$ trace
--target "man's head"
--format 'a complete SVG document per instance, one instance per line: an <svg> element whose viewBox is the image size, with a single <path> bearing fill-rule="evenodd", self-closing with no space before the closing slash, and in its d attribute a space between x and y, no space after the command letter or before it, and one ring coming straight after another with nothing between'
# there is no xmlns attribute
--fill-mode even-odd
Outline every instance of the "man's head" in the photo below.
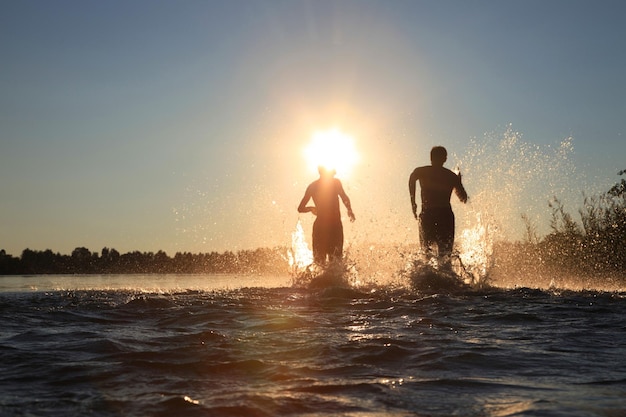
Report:
<svg viewBox="0 0 626 417"><path fill-rule="evenodd" d="M431 149L431 151L430 156L432 165L435 166L443 166L447 159L447 150L442 146L436 146Z"/></svg>
<svg viewBox="0 0 626 417"><path fill-rule="evenodd" d="M325 178L331 178L335 176L336 174L336 170L331 168L328 168L322 165L318 165L318 171L320 175L320 177Z"/></svg>

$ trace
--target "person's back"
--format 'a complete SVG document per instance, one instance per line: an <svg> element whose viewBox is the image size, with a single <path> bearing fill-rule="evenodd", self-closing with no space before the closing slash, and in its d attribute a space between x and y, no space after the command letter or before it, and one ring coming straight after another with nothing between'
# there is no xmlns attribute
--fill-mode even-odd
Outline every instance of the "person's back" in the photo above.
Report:
<svg viewBox="0 0 626 417"><path fill-rule="evenodd" d="M316 217L313 227L313 251L315 263L324 264L327 259L341 259L343 251L343 226L341 220L339 201L341 198L348 211L348 215L351 221L355 220L350 201L339 179L334 178L335 171L319 167L320 178L309 185L298 207L298 212L303 213L312 212ZM313 200L314 206L307 206L309 199Z"/></svg>
<svg viewBox="0 0 626 417"><path fill-rule="evenodd" d="M339 202L339 198L342 193L342 186L339 180L335 178L320 178L309 185L309 191L307 192L312 198L316 208L317 213L317 218L321 221L328 223L340 222L341 218Z"/></svg>
<svg viewBox="0 0 626 417"><path fill-rule="evenodd" d="M458 197L463 200L462 195L464 191L459 178L456 174L448 169L441 166L424 166L415 169L414 176L418 179L420 184L422 209L435 208L445 208L450 207L450 199L453 190L457 190L457 193L462 193Z"/></svg>
<svg viewBox="0 0 626 417"><path fill-rule="evenodd" d="M431 166L424 166L416 168L411 174L409 180L409 188L413 214L418 220L417 205L415 201L416 181L420 182L422 210L419 216L420 226L420 238L423 248L429 253L432 249L432 245L436 244L440 256L448 256L452 253L455 230L455 221L450 202L452 191L455 191L461 202L465 203L468 197L461 181L461 177L443 166L447 158L447 151L441 146L431 149Z"/></svg>

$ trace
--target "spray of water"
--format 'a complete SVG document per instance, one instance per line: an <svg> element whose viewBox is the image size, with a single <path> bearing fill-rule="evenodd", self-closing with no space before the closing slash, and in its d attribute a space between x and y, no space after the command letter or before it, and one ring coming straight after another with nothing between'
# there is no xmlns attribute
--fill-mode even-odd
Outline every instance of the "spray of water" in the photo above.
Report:
<svg viewBox="0 0 626 417"><path fill-rule="evenodd" d="M457 221L455 251L451 260L424 259L415 241L386 244L369 242L363 245L353 242L349 251L361 275L360 279L365 285L398 283L397 276L407 284L417 276L455 277L465 285L480 286L487 284L498 285L509 285L502 278L494 274L498 242L517 241L523 237L529 219L534 224L549 225L550 212L547 204L553 196L561 196L563 201L574 200L581 193L577 188L580 183L572 158L573 154L572 138L566 138L553 145L542 146L523 140L522 134L509 126L503 131L485 134L483 138L471 140L466 149L459 154L451 153L448 164L456 171L462 173L464 183L471 199L464 206L453 197L452 202ZM299 221L292 235L292 245L289 256L293 276L309 268L312 262L312 254L307 245L302 226ZM443 263L453 266L449 270L442 268ZM383 277L391 277L383 283Z"/></svg>
<svg viewBox="0 0 626 417"><path fill-rule="evenodd" d="M313 254L311 249L309 249L305 236L303 227L300 220L298 220L295 230L292 234L291 239L291 247L288 251L288 258L291 274L293 276L297 276L302 273L313 264Z"/></svg>
<svg viewBox="0 0 626 417"><path fill-rule="evenodd" d="M460 258L475 282L495 281L505 285L503 278L493 275L494 257L494 245L503 241L519 241L524 235L525 219L534 225L549 224L548 201L556 195L565 201L574 198L581 191L574 188L580 184L572 158L573 152L572 138L566 138L552 146L540 146L523 140L521 133L508 126L504 132L486 134L482 140L473 140L464 155L456 161L468 182L471 198L466 208L457 211L462 220L457 228L457 245Z"/></svg>
<svg viewBox="0 0 626 417"><path fill-rule="evenodd" d="M498 276L496 267L498 242L517 241L524 236L525 226L541 224L549 224L548 202L554 196L560 196L564 201L574 199L581 191L575 188L581 183L572 160L573 151L572 138L566 138L553 145L540 146L523 140L521 133L508 126L504 131L485 134L483 138L472 140L461 155L453 154L449 161L456 172L461 172L470 197L467 205L463 206L453 198L452 202L457 220L455 250L452 259L444 260L424 258L423 253L414 250L406 257L404 269L400 272L414 284L429 277L447 278L451 272L466 284L479 287L487 284L509 286L512 277ZM515 274L515 285L524 285L519 279L524 274Z"/></svg>
<svg viewBox="0 0 626 417"><path fill-rule="evenodd" d="M314 262L313 254L307 243L303 227L299 219L292 235L292 242L291 247L288 251L288 258L292 280L292 285L296 287L321 288L334 287L344 287L357 288L361 286L355 262L351 261L349 254L345 253L343 259L331 262L325 265L319 265Z"/></svg>
<svg viewBox="0 0 626 417"><path fill-rule="evenodd" d="M473 212L474 218L468 227L463 229L458 240L458 254L461 265L461 270L465 277L465 280L472 284L479 284L486 283L489 277L489 273L493 262L493 252L494 238L497 232L494 222L484 221L480 212Z"/></svg>

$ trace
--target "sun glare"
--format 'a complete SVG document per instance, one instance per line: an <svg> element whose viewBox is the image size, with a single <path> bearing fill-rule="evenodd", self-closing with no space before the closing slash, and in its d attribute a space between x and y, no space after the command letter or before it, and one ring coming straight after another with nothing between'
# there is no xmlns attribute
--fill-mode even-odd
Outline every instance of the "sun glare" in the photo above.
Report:
<svg viewBox="0 0 626 417"><path fill-rule="evenodd" d="M338 176L345 177L349 175L352 168L358 160L358 154L354 146L354 141L352 137L336 129L315 132L312 137L311 142L305 149L304 152L309 168L313 171L317 172L319 165L329 169L335 169Z"/></svg>

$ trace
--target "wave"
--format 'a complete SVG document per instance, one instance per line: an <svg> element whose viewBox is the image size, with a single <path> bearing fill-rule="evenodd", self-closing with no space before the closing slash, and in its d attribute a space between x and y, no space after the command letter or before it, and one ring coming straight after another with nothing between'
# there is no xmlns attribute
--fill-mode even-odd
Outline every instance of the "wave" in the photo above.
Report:
<svg viewBox="0 0 626 417"><path fill-rule="evenodd" d="M626 376L621 366L626 335L623 318L626 314L626 294L615 292L485 288L427 294L408 287L375 286L357 289L343 288L246 287L205 291L85 290L0 293L0 319L4 323L0 341L0 415L260 415L485 415L546 414L589 415L578 410L593 408L599 416L626 407L623 392Z"/></svg>

